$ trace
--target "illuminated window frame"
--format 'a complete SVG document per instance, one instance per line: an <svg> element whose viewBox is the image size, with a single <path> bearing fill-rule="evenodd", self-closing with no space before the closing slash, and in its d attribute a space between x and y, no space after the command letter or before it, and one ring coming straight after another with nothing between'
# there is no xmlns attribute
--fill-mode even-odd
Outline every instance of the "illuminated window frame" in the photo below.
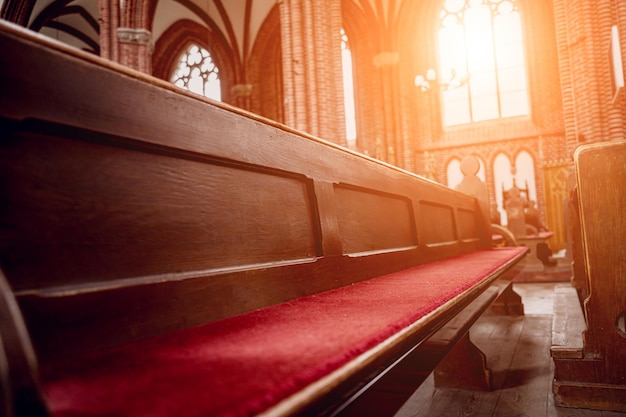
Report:
<svg viewBox="0 0 626 417"><path fill-rule="evenodd" d="M196 44L191 44L181 55L178 61L178 65L171 78L171 82L180 87L215 100L221 101L221 87L218 68L213 61L211 55L207 50Z"/></svg>
<svg viewBox="0 0 626 417"><path fill-rule="evenodd" d="M341 36L342 66L343 87L344 97L345 125L346 129L346 138L348 147L355 148L357 136L356 127L356 119L354 97L353 64L352 54L349 45L349 40L343 28L340 32Z"/></svg>
<svg viewBox="0 0 626 417"><path fill-rule="evenodd" d="M440 14L440 27L438 32L439 50L439 72L444 81L448 78L467 77L470 81L458 87L442 90L442 123L447 127L495 119L528 115L530 111L521 17L515 0L444 0Z"/></svg>

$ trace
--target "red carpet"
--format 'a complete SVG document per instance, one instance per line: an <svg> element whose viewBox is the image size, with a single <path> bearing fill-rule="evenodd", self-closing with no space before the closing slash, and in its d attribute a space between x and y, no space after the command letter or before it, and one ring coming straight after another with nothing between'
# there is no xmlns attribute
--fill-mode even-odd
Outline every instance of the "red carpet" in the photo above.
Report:
<svg viewBox="0 0 626 417"><path fill-rule="evenodd" d="M314 296L303 298L229 319L120 347L62 369L62 375L44 376L44 391L55 417L135 416L166 417L250 416L265 410L308 384L342 365L413 322L484 278L526 248L502 248L465 255L410 269Z"/></svg>

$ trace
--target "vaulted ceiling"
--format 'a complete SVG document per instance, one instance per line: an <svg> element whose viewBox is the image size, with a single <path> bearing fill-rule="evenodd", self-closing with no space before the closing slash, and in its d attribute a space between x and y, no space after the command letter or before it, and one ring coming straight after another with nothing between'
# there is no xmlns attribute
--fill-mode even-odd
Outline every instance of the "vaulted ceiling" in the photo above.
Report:
<svg viewBox="0 0 626 417"><path fill-rule="evenodd" d="M239 51L240 58L244 58L245 54L249 53L261 25L274 6L282 0L157 0L150 29L154 42L175 22L182 19L187 19L221 32L223 38L228 40L231 51ZM23 25L50 37L94 53L99 54L99 0L2 0L0 4L2 8L2 16L8 18L19 13ZM402 7L403 0L341 0L352 8L382 23L388 27L394 25ZM120 7L123 8L125 0L120 0Z"/></svg>

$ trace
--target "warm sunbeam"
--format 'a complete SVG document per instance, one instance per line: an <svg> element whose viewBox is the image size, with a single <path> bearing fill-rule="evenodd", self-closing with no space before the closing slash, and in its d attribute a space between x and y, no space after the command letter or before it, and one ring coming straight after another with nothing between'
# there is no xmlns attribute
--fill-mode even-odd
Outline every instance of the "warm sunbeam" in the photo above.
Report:
<svg viewBox="0 0 626 417"><path fill-rule="evenodd" d="M449 126L504 117L527 115L529 111L526 76L524 62L522 30L519 14L512 0L447 0L441 12L442 27L439 32L439 48L440 72L443 78L450 81L451 88L443 92L443 103L444 123ZM469 77L469 83L463 85L458 81Z"/></svg>

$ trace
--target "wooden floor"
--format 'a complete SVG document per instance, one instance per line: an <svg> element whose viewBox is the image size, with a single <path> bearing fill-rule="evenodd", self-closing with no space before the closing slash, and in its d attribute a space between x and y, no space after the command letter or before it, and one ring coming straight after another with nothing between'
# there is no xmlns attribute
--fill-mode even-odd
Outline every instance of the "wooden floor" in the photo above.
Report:
<svg viewBox="0 0 626 417"><path fill-rule="evenodd" d="M488 312L483 315L470 331L471 339L487 355L488 364L492 371L495 390L490 392L475 392L434 387L432 374L394 417L445 417L449 416L538 417L625 417L626 413L555 407L551 387L553 372L550 354L554 283L516 283L514 287L516 292L522 296L526 315L517 317L495 315Z"/></svg>

